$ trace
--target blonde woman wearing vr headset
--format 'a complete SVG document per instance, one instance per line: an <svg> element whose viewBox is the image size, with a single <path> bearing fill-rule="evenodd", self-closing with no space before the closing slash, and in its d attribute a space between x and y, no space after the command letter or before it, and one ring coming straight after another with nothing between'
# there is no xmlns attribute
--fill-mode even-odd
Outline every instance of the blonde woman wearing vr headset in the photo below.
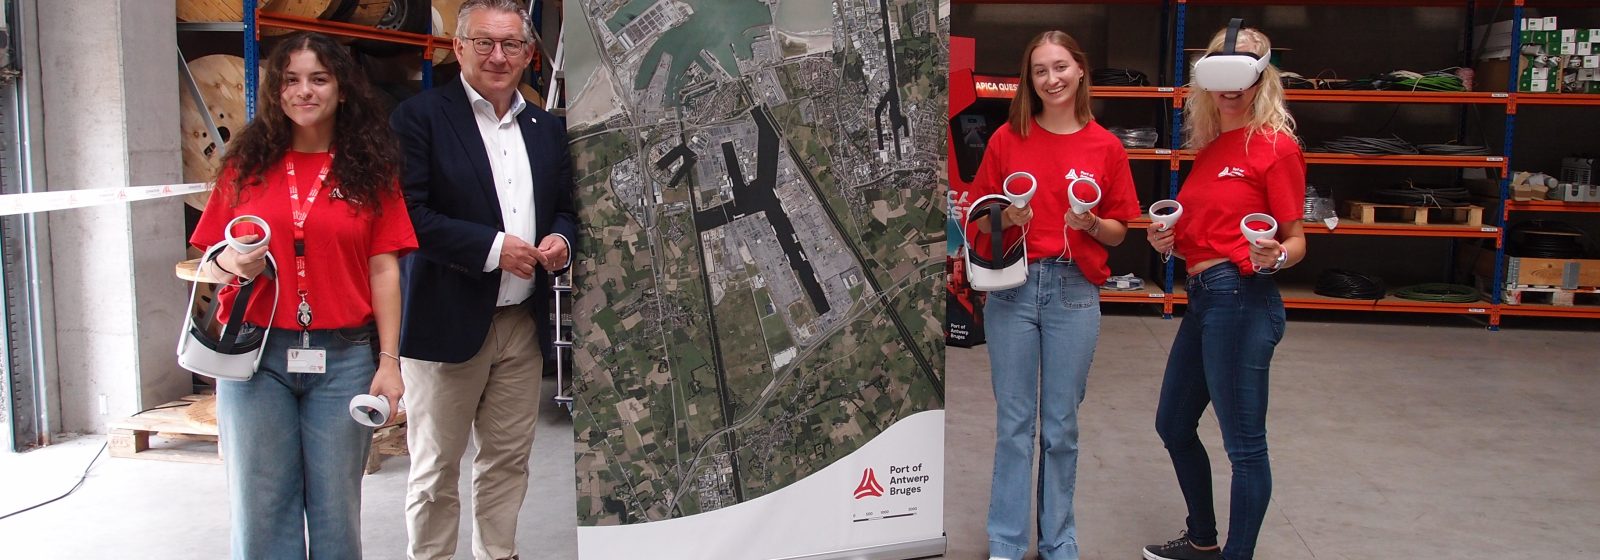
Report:
<svg viewBox="0 0 1600 560"><path fill-rule="evenodd" d="M1003 194L1007 177L1026 171L1037 183L1026 205L1013 204L1002 211L1002 226L1020 226L1027 243L1027 279L1022 285L989 293L984 313L997 415L995 455L987 528L991 558L1016 560L1024 557L1036 526L1041 557L1047 560L1076 560L1079 556L1072 508L1078 455L1078 408L1083 396L1100 327L1099 287L1109 276L1106 247L1121 244L1127 232L1126 223L1140 214L1126 152L1118 139L1093 120L1086 54L1072 37L1058 30L1036 35L1023 54L1021 81L1011 105L1009 120L992 134L973 187L978 195ZM1098 205L1084 212L1074 211L1069 188L1081 189L1079 208L1098 186ZM1032 482L1036 424L1038 428L1039 481ZM1029 516L1037 494L1037 518ZM979 221L979 231L989 230L987 221Z"/></svg>
<svg viewBox="0 0 1600 560"><path fill-rule="evenodd" d="M271 228L264 246L241 253L230 245L204 267L210 277L227 284L216 296L226 306L248 304L243 321L259 327L271 324L258 368L248 380L218 380L217 413L229 488L232 552L234 559L361 558L361 484L373 429L354 422L347 408L353 397L365 393L388 398L392 411L403 391L398 354L401 308L398 257L418 246L397 179L398 153L374 92L346 48L324 34L308 33L283 38L264 62L260 113L231 142L212 195L190 241L196 248L212 247L235 233L224 231L236 216L257 216ZM269 290L256 289L248 302L235 301L239 283L270 283ZM275 279L262 278L269 252L278 267ZM273 306L273 293L287 305ZM254 234L239 240L254 243Z"/></svg>
<svg viewBox="0 0 1600 560"><path fill-rule="evenodd" d="M1241 28L1237 19L1211 39L1206 56L1198 62L1185 107L1187 147L1200 150L1177 199L1184 206L1183 218L1165 232L1151 227L1146 235L1154 249L1186 259L1188 305L1169 356L1157 411L1157 429L1173 463L1188 510L1187 529L1178 539L1143 549L1146 560L1250 560L1272 491L1266 437L1269 367L1273 352L1285 329L1284 305L1270 273L1296 264L1305 256L1306 244L1300 222L1304 206L1305 164L1285 102L1277 70L1267 62L1271 42L1258 29ZM1197 424L1209 402L1214 408L1233 470L1227 548L1219 547L1208 455L1197 434ZM1247 214L1265 213L1281 225L1274 236L1251 244L1242 231Z"/></svg>

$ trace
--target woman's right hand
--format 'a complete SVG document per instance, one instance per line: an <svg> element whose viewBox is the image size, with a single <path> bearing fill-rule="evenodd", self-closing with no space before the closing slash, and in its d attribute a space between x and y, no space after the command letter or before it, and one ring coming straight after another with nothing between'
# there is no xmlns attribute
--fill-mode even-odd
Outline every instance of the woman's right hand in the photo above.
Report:
<svg viewBox="0 0 1600 560"><path fill-rule="evenodd" d="M1012 205L1005 208L1002 213L1003 223L1004 227L1008 227L1024 225L1031 221L1033 214L1032 206L1021 207Z"/></svg>
<svg viewBox="0 0 1600 560"><path fill-rule="evenodd" d="M235 275L242 281L251 281L266 268L265 256L270 246L264 245L247 253L240 254L230 246L225 247L217 257L217 264L222 267L223 272ZM252 234L238 237L238 241L245 243L253 243L259 236Z"/></svg>
<svg viewBox="0 0 1600 560"><path fill-rule="evenodd" d="M1160 232L1159 228L1152 225L1152 227L1146 228L1147 238L1150 244L1158 253L1167 254L1171 254L1175 245L1175 229L1168 229Z"/></svg>

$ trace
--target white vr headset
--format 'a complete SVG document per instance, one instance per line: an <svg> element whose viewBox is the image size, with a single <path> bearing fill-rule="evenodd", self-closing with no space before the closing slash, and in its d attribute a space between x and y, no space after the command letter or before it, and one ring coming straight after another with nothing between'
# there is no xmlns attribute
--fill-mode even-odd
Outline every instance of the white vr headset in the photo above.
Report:
<svg viewBox="0 0 1600 560"><path fill-rule="evenodd" d="M200 294L198 281L192 285L189 306L177 349L178 364L185 369L198 374L222 380L249 380L257 369L263 353L265 340L271 329L270 322L263 326L246 325L245 316L251 296L264 278L276 281L277 265L271 254L265 254L266 269L253 280L240 286L226 324L217 335L216 321L220 298L213 294L202 318L196 316ZM229 222L225 229L226 240L208 249L201 260L201 264L215 260L224 248L231 246L238 252L246 253L269 242L270 230L264 220L254 216L241 216ZM259 226L263 233L255 242L245 243L234 238L231 231L240 223ZM273 316L279 303L277 285L273 286Z"/></svg>
<svg viewBox="0 0 1600 560"><path fill-rule="evenodd" d="M1001 215L1003 210L1014 204L1005 194L990 194L979 198L970 205L962 226L964 231L968 230L976 220L987 219L990 224L990 235L988 256L979 255L969 243L963 246L967 281L972 288L981 291L995 291L1017 287L1026 282L1028 273L1026 240L1020 240L1007 250L1005 246Z"/></svg>
<svg viewBox="0 0 1600 560"><path fill-rule="evenodd" d="M1237 38L1243 22L1242 18L1234 18L1229 22L1222 51L1208 54L1195 63L1193 70L1195 86L1208 91L1223 92L1244 91L1257 83L1270 62L1268 57L1236 50Z"/></svg>

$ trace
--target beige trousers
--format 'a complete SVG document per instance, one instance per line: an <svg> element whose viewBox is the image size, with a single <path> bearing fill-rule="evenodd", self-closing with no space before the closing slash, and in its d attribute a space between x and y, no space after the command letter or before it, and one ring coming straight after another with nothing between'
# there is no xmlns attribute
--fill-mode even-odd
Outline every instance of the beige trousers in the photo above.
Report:
<svg viewBox="0 0 1600 560"><path fill-rule="evenodd" d="M477 449L472 476L473 553L478 560L513 558L517 552L515 540L518 515L528 487L528 461L541 398L541 353L534 321L526 306L497 310L482 348L468 361L456 364L403 359L402 370L408 414L408 442L411 462L405 508L410 560L440 560L454 557L459 534L460 498L458 493L461 461L470 434Z"/></svg>

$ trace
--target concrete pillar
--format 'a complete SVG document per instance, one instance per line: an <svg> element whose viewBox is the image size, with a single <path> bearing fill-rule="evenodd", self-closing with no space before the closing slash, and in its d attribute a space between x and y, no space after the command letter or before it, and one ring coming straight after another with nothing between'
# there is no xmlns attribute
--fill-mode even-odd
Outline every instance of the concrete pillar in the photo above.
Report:
<svg viewBox="0 0 1600 560"><path fill-rule="evenodd" d="M61 423L51 429L68 432L103 432L107 422L190 392L190 375L176 366L174 351L187 295L185 284L174 276L173 265L184 258L184 209L180 197L51 213L49 219L56 358L54 415ZM181 178L177 61L174 3L149 0L75 0L71 2L37 1L45 151L44 182L48 190L177 183Z"/></svg>

